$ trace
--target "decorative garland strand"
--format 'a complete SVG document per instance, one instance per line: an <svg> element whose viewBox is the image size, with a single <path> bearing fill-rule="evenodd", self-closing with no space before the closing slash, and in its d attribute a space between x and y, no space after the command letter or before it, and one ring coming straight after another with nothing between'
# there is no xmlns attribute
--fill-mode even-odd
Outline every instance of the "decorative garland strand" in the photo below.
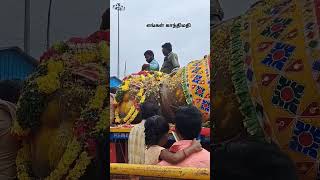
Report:
<svg viewBox="0 0 320 180"><path fill-rule="evenodd" d="M191 93L190 95L187 85L187 78L186 67L183 67L182 72L182 87L186 100L186 101L188 105L192 104L193 100L192 99Z"/></svg>
<svg viewBox="0 0 320 180"><path fill-rule="evenodd" d="M256 113L255 108L252 102L246 81L245 71L243 65L243 53L242 49L241 30L242 24L241 17L239 19L235 19L233 26L231 30L231 50L232 52L230 66L232 76L232 80L235 88L235 92L238 98L240 105L239 109L245 118L243 123L247 130L249 134L255 136L259 137L263 137L263 131L258 122Z"/></svg>

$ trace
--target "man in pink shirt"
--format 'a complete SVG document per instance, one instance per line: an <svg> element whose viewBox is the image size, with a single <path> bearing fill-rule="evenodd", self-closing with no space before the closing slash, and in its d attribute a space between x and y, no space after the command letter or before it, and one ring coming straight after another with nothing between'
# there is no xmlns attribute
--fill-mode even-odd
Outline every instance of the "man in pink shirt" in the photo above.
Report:
<svg viewBox="0 0 320 180"><path fill-rule="evenodd" d="M201 131L202 121L202 116L200 112L196 107L190 106L186 106L184 107L180 107L176 112L175 117L176 127L175 127L177 135L180 140L176 142L168 149L172 152L176 152L181 151L191 145L193 139L198 137ZM181 162L177 164L171 164L162 160L158 165L165 166L191 167L200 168L210 168L210 152L204 149L202 151L195 153L191 155Z"/></svg>

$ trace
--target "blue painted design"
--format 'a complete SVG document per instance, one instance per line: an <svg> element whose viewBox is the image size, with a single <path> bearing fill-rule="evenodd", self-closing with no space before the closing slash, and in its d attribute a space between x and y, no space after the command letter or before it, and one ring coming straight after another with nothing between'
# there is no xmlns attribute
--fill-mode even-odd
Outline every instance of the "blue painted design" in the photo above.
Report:
<svg viewBox="0 0 320 180"><path fill-rule="evenodd" d="M320 71L320 60L318 60L314 62L312 68L314 69L312 70L319 71Z"/></svg>
<svg viewBox="0 0 320 180"><path fill-rule="evenodd" d="M267 56L262 62L264 64L269 67L272 67L276 69L281 71L283 68L285 64L292 54L295 49L295 47L288 44L284 44L279 42L279 43L276 44L271 51Z"/></svg>
<svg viewBox="0 0 320 180"><path fill-rule="evenodd" d="M304 86L299 84L293 80L289 80L282 76L281 76L276 87L273 95L272 100L273 105L276 105L294 114L296 114L296 113L298 109L298 105L300 104L300 100L302 97L304 93Z"/></svg>
<svg viewBox="0 0 320 180"><path fill-rule="evenodd" d="M294 129L292 138L289 145L289 148L295 151L300 152L312 158L316 159L318 155L318 151L320 146L320 129L316 127L309 124L307 124L301 121L297 121L296 125Z"/></svg>
<svg viewBox="0 0 320 180"><path fill-rule="evenodd" d="M199 84L200 80L201 82L202 76L197 74L192 81L193 82Z"/></svg>
<svg viewBox="0 0 320 180"><path fill-rule="evenodd" d="M253 71L250 69L248 69L247 72L247 78L251 83L253 79Z"/></svg>
<svg viewBox="0 0 320 180"><path fill-rule="evenodd" d="M201 68L197 66L198 67L194 67L196 68L192 70L192 73L198 73Z"/></svg>
<svg viewBox="0 0 320 180"><path fill-rule="evenodd" d="M201 109L206 111L207 112L211 111L210 110L210 102L206 100L203 100L201 105Z"/></svg>
<svg viewBox="0 0 320 180"><path fill-rule="evenodd" d="M203 98L203 97L205 90L205 89L199 86L197 86L195 94Z"/></svg>
<svg viewBox="0 0 320 180"><path fill-rule="evenodd" d="M272 23L271 26L266 27L264 31L260 34L267 37L271 37L275 39L278 39L281 34L287 27L292 21L292 19L288 18L275 18Z"/></svg>

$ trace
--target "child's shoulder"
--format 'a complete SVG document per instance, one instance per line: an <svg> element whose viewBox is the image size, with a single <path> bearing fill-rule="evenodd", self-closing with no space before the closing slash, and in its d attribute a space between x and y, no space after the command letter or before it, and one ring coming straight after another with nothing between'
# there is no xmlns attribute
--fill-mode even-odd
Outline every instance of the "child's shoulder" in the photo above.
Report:
<svg viewBox="0 0 320 180"><path fill-rule="evenodd" d="M153 145L149 147L145 150L152 151L159 151L160 149L160 151L166 148L163 147L158 145Z"/></svg>

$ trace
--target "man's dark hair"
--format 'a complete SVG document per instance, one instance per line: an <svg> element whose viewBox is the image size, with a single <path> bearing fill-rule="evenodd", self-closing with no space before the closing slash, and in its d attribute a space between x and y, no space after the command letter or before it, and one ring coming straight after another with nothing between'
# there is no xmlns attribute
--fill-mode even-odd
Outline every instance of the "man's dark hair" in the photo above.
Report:
<svg viewBox="0 0 320 180"><path fill-rule="evenodd" d="M245 140L240 142L232 142L224 146L214 148L211 152L213 165L212 166L212 178L218 180L240 179L255 180L297 180L296 171L294 164L288 156L282 152L280 150L276 145L271 144L262 142L250 141Z"/></svg>
<svg viewBox="0 0 320 180"><path fill-rule="evenodd" d="M143 103L140 108L141 108L141 117L142 119L146 119L148 118L159 114L159 107L157 103L152 101L147 101Z"/></svg>
<svg viewBox="0 0 320 180"><path fill-rule="evenodd" d="M171 43L168 42L168 43L163 44L162 47L163 48L167 49L170 53L172 51L172 47Z"/></svg>
<svg viewBox="0 0 320 180"><path fill-rule="evenodd" d="M16 104L18 102L19 98L22 88L22 82L19 80L2 80L4 81L0 81L0 99Z"/></svg>
<svg viewBox="0 0 320 180"><path fill-rule="evenodd" d="M150 56L154 57L154 55L153 51L149 50L148 50L143 54L146 55L152 55Z"/></svg>
<svg viewBox="0 0 320 180"><path fill-rule="evenodd" d="M161 139L164 135L168 133L169 129L169 125L167 121L161 116L155 115L157 116L154 116L147 118L145 124L144 123L145 129L145 145L147 146L158 145Z"/></svg>
<svg viewBox="0 0 320 180"><path fill-rule="evenodd" d="M175 116L175 121L176 125L175 125L177 130L184 140L191 140L198 137L201 131L202 121L202 117L201 113L196 107L192 106L182 106L177 109Z"/></svg>

